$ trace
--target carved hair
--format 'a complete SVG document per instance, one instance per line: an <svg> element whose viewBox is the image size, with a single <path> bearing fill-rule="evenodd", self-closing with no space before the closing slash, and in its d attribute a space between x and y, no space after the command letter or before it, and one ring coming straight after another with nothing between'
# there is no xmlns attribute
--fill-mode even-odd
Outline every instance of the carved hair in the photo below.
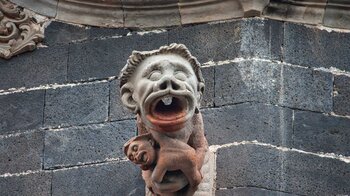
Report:
<svg viewBox="0 0 350 196"><path fill-rule="evenodd" d="M148 57L161 54L176 54L186 59L191 65L194 70L194 71L199 82L203 82L204 84L204 80L200 69L201 66L196 57L192 56L186 46L182 44L173 43L168 46L163 46L161 47L157 50L139 52L141 51L133 51L132 54L127 61L127 63L121 71L119 76L120 82L120 87L121 87L126 83L127 83L131 76L132 76L136 69L141 63L144 60Z"/></svg>

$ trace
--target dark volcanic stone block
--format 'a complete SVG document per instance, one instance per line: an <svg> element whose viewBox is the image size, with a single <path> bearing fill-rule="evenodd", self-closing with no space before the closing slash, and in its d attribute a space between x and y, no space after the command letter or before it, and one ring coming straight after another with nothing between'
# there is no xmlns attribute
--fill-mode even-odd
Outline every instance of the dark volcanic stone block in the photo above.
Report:
<svg viewBox="0 0 350 196"><path fill-rule="evenodd" d="M280 91L280 97L279 104L289 107L308 110L314 111L327 112L332 112L332 99L333 87L332 74L330 73L319 70L314 70L300 67L296 67L285 65L283 65L282 76L281 82L282 84Z"/></svg>
<svg viewBox="0 0 350 196"><path fill-rule="evenodd" d="M17 130L33 129L41 126L43 121L44 94L44 90L39 90L35 91L29 91L21 93L16 93L4 95L0 95L0 135L13 132L20 132Z"/></svg>
<svg viewBox="0 0 350 196"><path fill-rule="evenodd" d="M243 61L241 62L228 64L216 67L215 74L215 105L221 105L251 101L274 103L278 102L279 92L278 92L280 85L280 72L281 68L278 64L269 62L259 61Z"/></svg>
<svg viewBox="0 0 350 196"><path fill-rule="evenodd" d="M282 108L271 105L255 104L247 103L237 105L211 109L204 109L202 113L204 118L206 136L210 145L230 143L236 141L240 141L249 140L247 141L257 140L260 142L269 143L277 145L288 145L285 143L291 139L292 127L292 110L286 108Z"/></svg>
<svg viewBox="0 0 350 196"><path fill-rule="evenodd" d="M55 126L80 125L90 123L94 123L106 121L108 117L108 105L109 89L108 82L99 82L101 83L96 83L81 85L71 86L53 89L48 89L46 93L45 118L45 126Z"/></svg>
<svg viewBox="0 0 350 196"><path fill-rule="evenodd" d="M334 91L335 91L333 99L333 109L336 114L342 115L346 115L350 116L350 78L349 76L341 75L335 75L334 78Z"/></svg>
<svg viewBox="0 0 350 196"><path fill-rule="evenodd" d="M290 150L281 150L271 146L248 144L244 144L219 149L217 153L217 188L236 187L257 187L303 195L343 195L350 193L350 165L338 159L328 158Z"/></svg>
<svg viewBox="0 0 350 196"><path fill-rule="evenodd" d="M112 163L76 168L67 170L60 170L53 172L52 195L122 195L126 195L135 196L144 195L145 187L143 180L141 178L141 173L138 167L130 162L122 162L116 163L112 162Z"/></svg>
<svg viewBox="0 0 350 196"><path fill-rule="evenodd" d="M201 69L205 83L205 89L204 94L202 98L201 105L203 107L209 107L214 105L214 85L215 81L214 80L215 68L213 67L204 67Z"/></svg>
<svg viewBox="0 0 350 196"><path fill-rule="evenodd" d="M110 82L110 118L113 122L115 120L119 120L126 119L135 118L135 115L123 105L121 100L120 93L119 80L114 80Z"/></svg>
<svg viewBox="0 0 350 196"><path fill-rule="evenodd" d="M24 133L14 136L0 138L0 174L9 173L16 173L23 172L29 170L37 170L42 168L41 163L42 158L43 154L43 142L44 136L43 132L36 132Z"/></svg>
<svg viewBox="0 0 350 196"><path fill-rule="evenodd" d="M118 38L111 38L103 40L96 40L83 43L78 43L70 44L70 48L68 70L68 81L87 80L95 78L105 78L118 75L123 66L126 64L128 58L131 54L133 50L140 50L140 51L157 49L161 46L167 44L167 33L161 33L157 34L134 35Z"/></svg>
<svg viewBox="0 0 350 196"><path fill-rule="evenodd" d="M66 74L68 54L68 46L54 46L56 47L39 48L32 52L25 53L13 58L10 60L6 60L0 59L0 89L5 89L21 87L32 87L47 84L58 83L62 83L66 81Z"/></svg>
<svg viewBox="0 0 350 196"><path fill-rule="evenodd" d="M16 176L0 177L0 195L9 196L9 195L14 196L33 195L42 196L47 195L51 195L51 182L52 176L51 172L40 172L38 173L28 174Z"/></svg>
<svg viewBox="0 0 350 196"><path fill-rule="evenodd" d="M264 189L260 188L252 187L238 187L240 188L224 189L220 190L216 190L215 195L218 196L294 196L294 194L291 194L278 191Z"/></svg>
<svg viewBox="0 0 350 196"><path fill-rule="evenodd" d="M328 116L323 114L308 112L299 111L295 111L294 127L293 136L293 147L299 149L316 152L321 152L341 154L343 155L350 156L350 119L346 118L332 116Z"/></svg>
<svg viewBox="0 0 350 196"><path fill-rule="evenodd" d="M241 46L240 50L241 56L248 57L257 57L276 60L281 60L281 49L283 41L283 22L271 20L267 20L256 18L251 18L249 19L245 19L241 21L242 25L241 36Z"/></svg>
<svg viewBox="0 0 350 196"><path fill-rule="evenodd" d="M209 24L199 25L188 27L181 27L171 31L169 31L169 43L181 43L185 44L193 55L202 63L207 62L212 60L216 61L221 60L233 59L238 56L240 45L240 37L241 29L240 24L237 20L233 22L222 23L216 24Z"/></svg>
<svg viewBox="0 0 350 196"><path fill-rule="evenodd" d="M56 167L78 165L84 163L99 162L107 160L106 159L126 157L122 151L124 143L130 138L134 136L136 128L135 123L132 119L127 121L123 121L106 124L83 126L81 127L61 129L57 131L47 131L45 137L45 146L44 167L47 169Z"/></svg>
<svg viewBox="0 0 350 196"><path fill-rule="evenodd" d="M284 60L289 63L305 66L320 67L326 67L324 68L334 67L338 68L342 70L350 71L350 65L349 67L350 57L350 48L348 47L350 44L350 33L333 32L329 32L313 27L305 27L307 26L291 23L285 23L284 50Z"/></svg>

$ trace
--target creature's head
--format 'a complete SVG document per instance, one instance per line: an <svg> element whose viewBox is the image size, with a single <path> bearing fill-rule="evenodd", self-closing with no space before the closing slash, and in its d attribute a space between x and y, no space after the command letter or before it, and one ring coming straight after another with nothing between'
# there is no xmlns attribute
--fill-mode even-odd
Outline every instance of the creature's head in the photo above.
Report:
<svg viewBox="0 0 350 196"><path fill-rule="evenodd" d="M168 132L175 131L182 127L194 114L198 109L200 105L200 101L204 90L204 80L202 76L199 63L195 57L193 57L185 46L181 44L172 44L169 46L164 46L157 50L142 52L134 51L128 60L126 65L121 72L120 80L122 103L135 113L139 114L146 126L161 132Z"/></svg>
<svg viewBox="0 0 350 196"><path fill-rule="evenodd" d="M125 154L129 160L138 165L140 165L143 170L146 170L150 168L156 161L156 156L155 143L154 139L149 135L151 134L145 134L147 135L142 135L131 138L128 142L125 143L123 149Z"/></svg>

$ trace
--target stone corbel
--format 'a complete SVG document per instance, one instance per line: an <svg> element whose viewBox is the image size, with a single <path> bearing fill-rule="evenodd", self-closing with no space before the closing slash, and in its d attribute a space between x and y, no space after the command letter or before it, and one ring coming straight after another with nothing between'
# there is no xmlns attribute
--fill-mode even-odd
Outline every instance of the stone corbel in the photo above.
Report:
<svg viewBox="0 0 350 196"><path fill-rule="evenodd" d="M8 59L15 55L28 51L31 51L35 49L37 44L43 40L44 36L43 30L41 25L37 23L34 18L30 17L29 13L28 13L17 6L16 5L5 0L0 0L0 57L3 58Z"/></svg>

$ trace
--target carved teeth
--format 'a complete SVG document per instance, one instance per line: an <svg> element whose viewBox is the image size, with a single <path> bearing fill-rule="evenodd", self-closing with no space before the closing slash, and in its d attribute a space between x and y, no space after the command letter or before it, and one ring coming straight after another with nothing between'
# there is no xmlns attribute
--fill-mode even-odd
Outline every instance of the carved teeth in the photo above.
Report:
<svg viewBox="0 0 350 196"><path fill-rule="evenodd" d="M163 96L162 101L165 105L170 105L172 102L173 97L169 96L165 97L164 98Z"/></svg>

